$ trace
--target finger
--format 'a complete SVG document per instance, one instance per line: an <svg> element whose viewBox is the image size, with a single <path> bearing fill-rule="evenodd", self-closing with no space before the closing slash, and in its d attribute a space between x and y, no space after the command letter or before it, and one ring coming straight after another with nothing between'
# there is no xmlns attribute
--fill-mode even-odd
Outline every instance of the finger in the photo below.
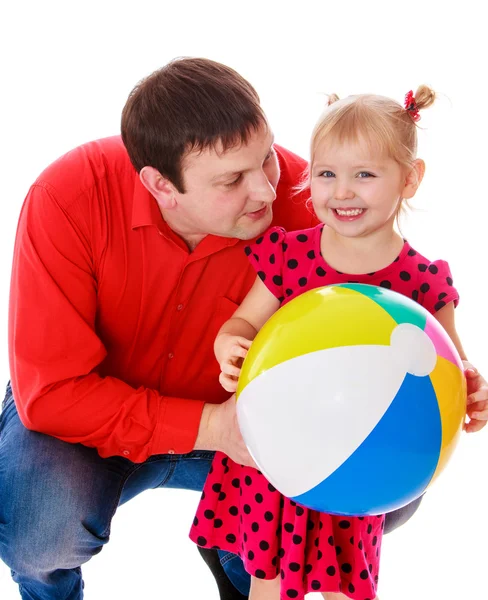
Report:
<svg viewBox="0 0 488 600"><path fill-rule="evenodd" d="M487 422L488 421L481 421L474 419L468 423L466 424L465 431L468 433L474 433L479 431L485 427Z"/></svg>
<svg viewBox="0 0 488 600"><path fill-rule="evenodd" d="M488 388L484 388L479 390L468 395L467 400L467 405L471 405L478 402L487 402L488 400Z"/></svg>
<svg viewBox="0 0 488 600"><path fill-rule="evenodd" d="M224 374L229 376L238 377L240 373L240 368L228 362L224 362L221 366L221 370Z"/></svg>
<svg viewBox="0 0 488 600"><path fill-rule="evenodd" d="M248 352L249 351L245 348L237 345L234 345L231 349L231 353L233 357L245 358Z"/></svg>
<svg viewBox="0 0 488 600"><path fill-rule="evenodd" d="M251 347L252 341L246 338L242 337L238 336L240 337L237 337L237 340L240 345L245 348L248 349Z"/></svg>
<svg viewBox="0 0 488 600"><path fill-rule="evenodd" d="M221 373L219 377L219 381L222 386L226 391L231 392L231 393L236 391L237 387L237 381L234 379L228 376L223 373Z"/></svg>
<svg viewBox="0 0 488 600"><path fill-rule="evenodd" d="M478 376L480 374L479 373L476 368L469 366L471 367L467 367L464 372L466 377L472 379Z"/></svg>
<svg viewBox="0 0 488 600"><path fill-rule="evenodd" d="M471 420L472 419L484 421L488 421L488 410L480 411L477 410L472 412L467 413Z"/></svg>

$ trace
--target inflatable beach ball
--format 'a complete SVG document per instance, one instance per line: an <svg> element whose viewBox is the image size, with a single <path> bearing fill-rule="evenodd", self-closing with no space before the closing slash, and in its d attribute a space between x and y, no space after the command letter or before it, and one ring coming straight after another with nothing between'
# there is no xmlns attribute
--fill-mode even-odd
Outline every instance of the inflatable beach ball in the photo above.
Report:
<svg viewBox="0 0 488 600"><path fill-rule="evenodd" d="M305 293L279 309L259 332L243 364L237 392L237 415L244 440L259 469L282 494L309 508L338 515L376 515L402 507L422 494L444 467L458 441L465 415L466 385L461 360L450 338L435 318L414 301L384 288L362 284L343 284L314 289Z"/></svg>

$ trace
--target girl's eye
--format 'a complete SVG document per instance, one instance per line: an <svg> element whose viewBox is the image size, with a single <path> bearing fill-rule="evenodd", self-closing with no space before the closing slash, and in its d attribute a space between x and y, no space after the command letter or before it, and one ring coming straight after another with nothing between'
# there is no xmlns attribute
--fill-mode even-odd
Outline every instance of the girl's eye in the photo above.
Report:
<svg viewBox="0 0 488 600"><path fill-rule="evenodd" d="M224 184L225 187L229 187L229 188L234 186L241 180L242 174L238 174L240 175L234 180L228 183Z"/></svg>
<svg viewBox="0 0 488 600"><path fill-rule="evenodd" d="M331 171L325 171L320 174L320 176L326 178L331 178L335 177L334 173Z"/></svg>
<svg viewBox="0 0 488 600"><path fill-rule="evenodd" d="M358 175L359 178L367 178L374 177L374 175L372 173L368 172L360 172Z"/></svg>

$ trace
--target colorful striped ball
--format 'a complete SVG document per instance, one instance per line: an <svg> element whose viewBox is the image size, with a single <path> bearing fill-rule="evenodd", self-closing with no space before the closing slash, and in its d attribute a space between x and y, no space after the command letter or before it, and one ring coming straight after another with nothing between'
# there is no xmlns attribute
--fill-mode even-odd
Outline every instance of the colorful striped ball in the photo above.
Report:
<svg viewBox="0 0 488 600"><path fill-rule="evenodd" d="M376 515L399 508L423 494L445 466L457 443L465 417L466 385L461 360L450 338L436 319L417 303L391 290L362 284L342 284L311 290L296 298L278 310L259 332L243 364L237 392L237 414L244 440L259 469L282 494L309 508L338 515Z"/></svg>

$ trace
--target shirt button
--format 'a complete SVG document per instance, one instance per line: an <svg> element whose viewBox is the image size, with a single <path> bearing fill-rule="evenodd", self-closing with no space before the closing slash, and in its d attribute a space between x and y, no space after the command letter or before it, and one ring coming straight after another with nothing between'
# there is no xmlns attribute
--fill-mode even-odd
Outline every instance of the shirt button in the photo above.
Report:
<svg viewBox="0 0 488 600"><path fill-rule="evenodd" d="M172 454L171 455L175 454L175 450L173 449L169 449L168 452L168 454Z"/></svg>
<svg viewBox="0 0 488 600"><path fill-rule="evenodd" d="M123 450L122 454L125 456L126 456L130 455L130 451L128 450Z"/></svg>
<svg viewBox="0 0 488 600"><path fill-rule="evenodd" d="M168 358L171 359L175 356L174 355L171 351L168 355Z"/></svg>
<svg viewBox="0 0 488 600"><path fill-rule="evenodd" d="M177 311L181 311L183 308L183 304L179 304L177 307Z"/></svg>

